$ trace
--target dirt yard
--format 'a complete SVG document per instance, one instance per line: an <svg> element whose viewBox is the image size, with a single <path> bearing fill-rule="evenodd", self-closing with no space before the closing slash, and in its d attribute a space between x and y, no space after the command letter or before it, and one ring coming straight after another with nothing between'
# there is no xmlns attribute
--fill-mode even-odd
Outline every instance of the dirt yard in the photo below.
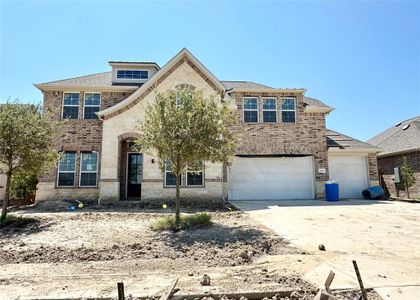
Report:
<svg viewBox="0 0 420 300"><path fill-rule="evenodd" d="M48 297L103 297L116 295L116 282L124 281L128 293L138 296L151 296L162 293L175 278L179 278L180 294L209 292L213 293L255 291L292 290L297 298L303 299L305 294L312 294L317 288L301 278L301 270L311 253L296 248L266 228L253 221L242 212L225 210L211 213L213 225L206 228L176 232L155 232L150 229L150 225L158 218L172 212L168 210L129 209L108 211L84 209L74 212L62 212L46 213L38 209L15 212L35 219L36 221L21 228L7 227L0 230L0 299ZM212 280L210 286L201 286L200 281L204 274L208 274Z"/></svg>

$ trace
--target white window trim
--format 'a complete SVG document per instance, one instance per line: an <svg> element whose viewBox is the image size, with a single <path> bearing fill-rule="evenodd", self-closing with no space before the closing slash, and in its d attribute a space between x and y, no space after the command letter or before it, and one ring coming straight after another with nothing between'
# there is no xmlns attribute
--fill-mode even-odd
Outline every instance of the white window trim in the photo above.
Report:
<svg viewBox="0 0 420 300"><path fill-rule="evenodd" d="M75 155L75 170L73 171L60 171L61 160L60 158L57 170L57 187L61 187L66 188L66 187L70 188L71 187L75 187L76 185L76 178L75 178L77 171L77 161L78 157L77 152L73 151L65 151L62 153L74 153ZM74 175L74 182L72 186L68 185L70 186L64 185L66 186L59 185L59 181L60 173L73 173Z"/></svg>
<svg viewBox="0 0 420 300"><path fill-rule="evenodd" d="M81 152L80 155L80 161L79 180L79 187L97 187L98 179L98 162L99 152L93 151L89 152ZM97 158L96 166L96 170L94 171L82 171L82 166L83 158L82 160L83 154L94 154L92 153L96 154L96 160ZM81 185L81 174L83 173L96 173L96 181L95 185Z"/></svg>
<svg viewBox="0 0 420 300"><path fill-rule="evenodd" d="M80 111L80 92L72 91L67 91L63 92L62 102L62 106L61 119L64 119L64 107L78 107L78 115L77 119L79 119ZM79 104L77 105L64 105L64 98L65 94L79 94Z"/></svg>
<svg viewBox="0 0 420 300"><path fill-rule="evenodd" d="M150 79L150 71L147 69L133 69L119 68L115 70L115 79L121 81L127 80L128 81L145 81L149 79ZM118 71L128 71L126 70L131 71L143 71L147 72L147 78L119 78L118 75Z"/></svg>
<svg viewBox="0 0 420 300"><path fill-rule="evenodd" d="M263 115L262 113L262 122L265 123L277 123L278 121L277 106L278 108L277 101L277 97L262 97L262 103L261 103ZM264 111L275 111L276 113L276 121L274 122L265 122L264 119ZM273 109L264 109L264 100L266 100L267 99L274 99L275 101L275 108Z"/></svg>
<svg viewBox="0 0 420 300"><path fill-rule="evenodd" d="M164 187L166 187L171 188L176 187L176 183L175 185L168 185L167 182L166 177L166 173L172 173L172 172L167 170L166 163L167 162L163 162L165 163L164 176ZM182 185L182 177L181 175L181 179L180 188Z"/></svg>
<svg viewBox="0 0 420 300"><path fill-rule="evenodd" d="M282 97L281 100L281 105L279 106L280 112L281 124L282 123L289 124L293 124L297 123L297 119L296 98L294 97ZM295 122L283 122L282 113L284 111L294 111L295 118ZM282 109L283 100L285 99L293 99L294 101L294 108L293 110L289 109Z"/></svg>
<svg viewBox="0 0 420 300"><path fill-rule="evenodd" d="M243 115L243 122L246 123L258 123L259 121L259 97L257 96L250 96L246 97L243 97L242 101ZM256 111L257 113L257 121L255 122L246 122L245 119L245 111ZM245 109L244 103L246 99L257 99L257 108L255 109Z"/></svg>
<svg viewBox="0 0 420 300"><path fill-rule="evenodd" d="M205 175L204 170L187 170L185 174L185 186L188 187L203 187L204 185ZM189 185L188 182L188 173L194 173L192 172L198 173L202 173L202 181L201 185Z"/></svg>
<svg viewBox="0 0 420 300"><path fill-rule="evenodd" d="M102 97L102 93L100 92L85 92L84 95L83 103L83 107L82 118L85 119L85 107L99 107L99 111L101 109ZM86 105L86 94L99 94L99 105Z"/></svg>

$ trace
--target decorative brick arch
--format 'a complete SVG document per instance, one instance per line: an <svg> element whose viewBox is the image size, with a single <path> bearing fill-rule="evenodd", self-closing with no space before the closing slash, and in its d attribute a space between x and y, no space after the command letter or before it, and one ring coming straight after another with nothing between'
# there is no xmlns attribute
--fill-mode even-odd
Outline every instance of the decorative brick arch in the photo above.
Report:
<svg viewBox="0 0 420 300"><path fill-rule="evenodd" d="M127 161L126 160L126 155L127 151L129 151L126 141L129 140L137 138L140 134L136 132L127 132L118 136L118 153L117 160L118 158L117 171L118 177L120 184L120 186L119 191L120 189L119 199L121 200L125 199L125 188L126 190L125 183L126 165Z"/></svg>
<svg viewBox="0 0 420 300"><path fill-rule="evenodd" d="M128 139L131 139L139 137L140 134L136 132L127 132L125 133L124 133L119 136L118 137L118 141L119 143Z"/></svg>
<svg viewBox="0 0 420 300"><path fill-rule="evenodd" d="M196 87L193 85L186 83L182 83L184 84L179 84L174 87L177 89L190 89L192 91L196 90Z"/></svg>

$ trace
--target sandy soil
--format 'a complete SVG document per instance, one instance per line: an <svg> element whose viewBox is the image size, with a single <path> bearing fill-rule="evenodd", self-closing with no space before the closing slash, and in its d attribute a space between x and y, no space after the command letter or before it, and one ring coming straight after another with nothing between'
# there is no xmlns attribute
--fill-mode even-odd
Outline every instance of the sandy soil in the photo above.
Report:
<svg viewBox="0 0 420 300"><path fill-rule="evenodd" d="M162 293L175 278L179 278L180 294L209 292L216 293L246 291L291 290L302 295L310 291L316 291L316 287L301 278L301 271L310 266L316 259L310 253L294 247L271 231L253 221L244 213L237 211L227 211L211 212L213 225L206 228L177 232L155 232L150 229L151 222L171 211L167 210L150 211L139 209L132 212L118 211L110 212L85 209L76 212L44 213L34 210L19 212L36 219L37 221L22 228L7 227L0 230L0 299L8 299L46 297L103 297L116 295L116 281L124 281L128 293L138 296L151 296ZM204 274L208 274L211 279L211 286L201 286L200 281Z"/></svg>

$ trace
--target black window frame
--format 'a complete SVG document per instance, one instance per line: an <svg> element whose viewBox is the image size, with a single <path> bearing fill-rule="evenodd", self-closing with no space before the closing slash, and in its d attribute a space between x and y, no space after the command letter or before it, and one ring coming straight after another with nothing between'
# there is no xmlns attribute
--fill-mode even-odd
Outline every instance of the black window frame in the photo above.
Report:
<svg viewBox="0 0 420 300"><path fill-rule="evenodd" d="M141 69L120 69L116 70L116 78L121 80L145 80L149 79L149 70ZM138 77L134 74L137 73L138 73ZM145 74L146 74L146 76L142 76Z"/></svg>

